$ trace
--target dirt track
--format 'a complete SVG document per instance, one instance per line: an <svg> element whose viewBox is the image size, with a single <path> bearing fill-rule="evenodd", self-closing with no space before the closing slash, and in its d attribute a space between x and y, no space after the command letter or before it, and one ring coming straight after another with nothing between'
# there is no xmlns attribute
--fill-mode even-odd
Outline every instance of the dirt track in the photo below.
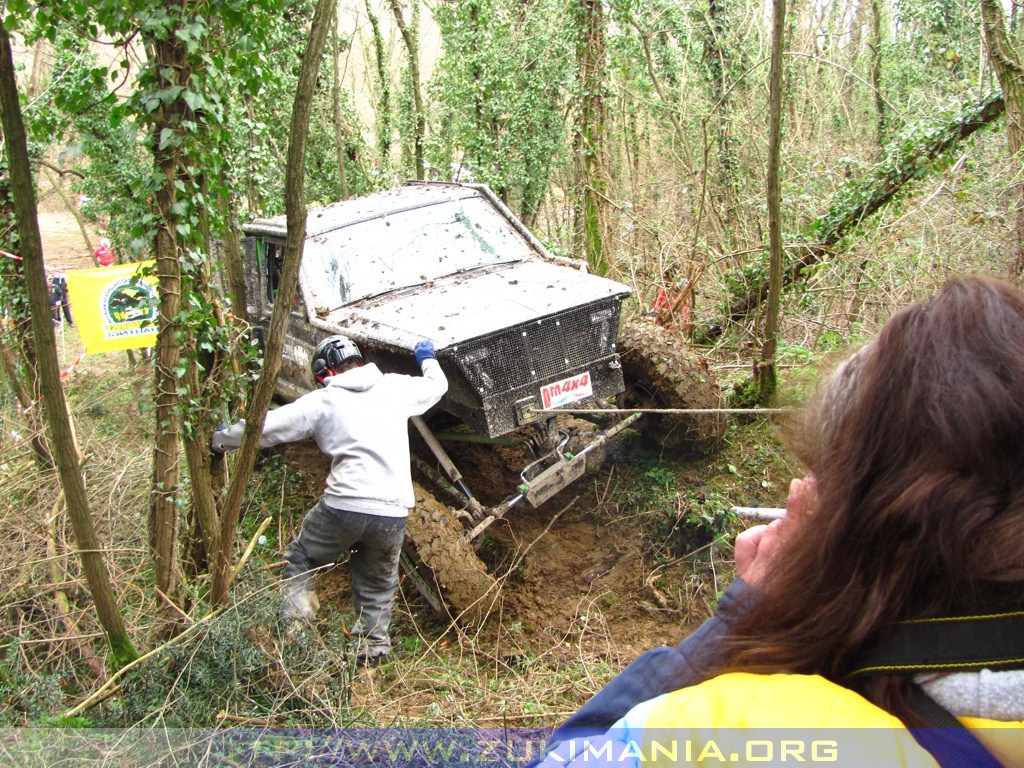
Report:
<svg viewBox="0 0 1024 768"><path fill-rule="evenodd" d="M41 201L38 219L43 248L44 260L48 268L66 270L94 267L90 246L95 247L102 232L94 225L86 225L91 244L87 244L77 221L59 198L52 196Z"/></svg>

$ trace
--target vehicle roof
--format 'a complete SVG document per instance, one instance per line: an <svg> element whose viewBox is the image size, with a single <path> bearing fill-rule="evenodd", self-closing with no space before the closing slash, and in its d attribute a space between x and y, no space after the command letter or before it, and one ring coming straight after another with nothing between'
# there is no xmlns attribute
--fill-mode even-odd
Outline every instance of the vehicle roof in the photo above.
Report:
<svg viewBox="0 0 1024 768"><path fill-rule="evenodd" d="M478 189L462 185L437 183L414 183L394 189L337 202L321 207L312 208L308 211L306 239L315 237L337 229L380 216L442 202L484 196ZM287 230L286 214L273 217L256 219L242 228L248 234L285 238Z"/></svg>

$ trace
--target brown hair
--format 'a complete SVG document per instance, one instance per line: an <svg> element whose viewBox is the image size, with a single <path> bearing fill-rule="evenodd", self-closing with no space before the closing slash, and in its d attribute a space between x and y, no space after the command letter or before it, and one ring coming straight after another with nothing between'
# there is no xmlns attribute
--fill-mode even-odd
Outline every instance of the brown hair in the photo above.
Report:
<svg viewBox="0 0 1024 768"><path fill-rule="evenodd" d="M991 278L965 277L951 280L931 299L901 310L888 321L876 340L836 370L807 414L792 447L817 481L815 511L784 543L760 598L734 616L714 674L728 670L819 674L841 683L855 655L887 635L896 621L965 612L1024 609L1024 297L1009 285ZM908 680L895 677L877 677L851 687L910 724L916 724L907 704Z"/></svg>

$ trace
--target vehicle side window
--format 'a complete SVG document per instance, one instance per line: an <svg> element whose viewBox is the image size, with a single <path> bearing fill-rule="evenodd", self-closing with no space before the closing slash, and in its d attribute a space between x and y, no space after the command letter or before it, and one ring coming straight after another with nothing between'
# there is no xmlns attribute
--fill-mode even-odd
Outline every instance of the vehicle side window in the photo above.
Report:
<svg viewBox="0 0 1024 768"><path fill-rule="evenodd" d="M264 254L264 269L266 277L267 300L268 306L273 306L277 295L284 258L284 246L263 240ZM292 303L291 312L305 314L304 304L297 289Z"/></svg>
<svg viewBox="0 0 1024 768"><path fill-rule="evenodd" d="M265 252L264 266L266 273L267 300L269 304L273 304L277 293L283 259L283 248L273 243L263 241Z"/></svg>

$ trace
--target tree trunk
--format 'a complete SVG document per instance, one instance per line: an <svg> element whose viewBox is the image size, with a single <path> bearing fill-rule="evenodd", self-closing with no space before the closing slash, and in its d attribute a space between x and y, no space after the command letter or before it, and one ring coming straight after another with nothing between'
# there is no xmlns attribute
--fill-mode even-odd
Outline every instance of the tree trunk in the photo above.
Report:
<svg viewBox="0 0 1024 768"><path fill-rule="evenodd" d="M386 168L390 163L391 130L391 111L390 94L391 90L390 77L386 64L384 40L380 30L379 20L374 13L370 0L366 0L366 9L373 35L375 54L375 61L380 90L377 110L377 124L378 148L381 165Z"/></svg>
<svg viewBox="0 0 1024 768"><path fill-rule="evenodd" d="M785 32L786 0L773 0L773 28L771 61L769 77L769 135L766 192L768 219L770 261L768 299L764 321L764 332L761 356L756 369L756 378L760 400L764 401L774 392L776 385L775 355L777 348L783 264L783 253L781 211L780 166L782 122L783 62L783 37Z"/></svg>
<svg viewBox="0 0 1024 768"><path fill-rule="evenodd" d="M731 138L731 127L733 119L733 107L729 77L729 66L731 54L726 42L727 25L725 0L710 0L706 19L704 55L707 62L708 84L715 106L715 130L718 145L719 179L717 188L721 197L715 207L721 210L720 218L725 234L725 246L722 250L728 250L734 239L736 196L738 185L736 157Z"/></svg>
<svg viewBox="0 0 1024 768"><path fill-rule="evenodd" d="M30 330L31 312L26 309L28 299L25 290L24 262L14 254L14 259L0 257L0 270L9 290L22 294L17 302L8 302L2 309L7 318L6 331L0 326L0 343L4 344L5 364L13 393L25 412L31 436L31 443L37 462L46 467L53 466L53 459L48 446L41 416L41 409L32 407L39 396L35 346ZM0 174L0 242L5 242L4 249L16 250L20 248L17 229L17 217L10 189L10 174ZM4 141L3 131L0 127L0 147Z"/></svg>
<svg viewBox="0 0 1024 768"><path fill-rule="evenodd" d="M345 145L346 133L343 123L341 104L342 83L340 61L341 49L338 33L338 20L336 16L332 28L332 72L333 76L332 99L332 112L333 116L336 159L341 190L341 199L347 199L349 195L346 167L347 154Z"/></svg>
<svg viewBox="0 0 1024 768"><path fill-rule="evenodd" d="M175 142L160 142L154 142L154 161L164 181L154 198L160 217L156 235L155 251L160 300L155 362L156 419L152 485L149 516L149 544L153 561L156 587L173 602L177 602L181 578L178 560L178 505L180 470L179 440L180 418L177 410L179 378L178 369L181 357L179 312L181 308L182 281L176 225L177 182L187 166L181 147ZM188 64L184 45L171 34L166 40L151 40L155 70L161 87L169 88L188 80ZM167 131L173 135L183 130L185 103L177 99L159 107L151 129L157 138ZM162 601L161 621L155 626L155 637L164 639L174 634L180 626L180 615Z"/></svg>
<svg viewBox="0 0 1024 768"><path fill-rule="evenodd" d="M608 191L605 134L605 85L604 81L606 38L604 7L601 0L575 0L574 9L577 20L577 60L582 94L574 140L574 153L577 165L577 186L576 233L587 261L593 271L599 274L606 274L612 266L612 246L610 234L610 213L607 201Z"/></svg>
<svg viewBox="0 0 1024 768"><path fill-rule="evenodd" d="M2 351L5 369L14 395L27 418L31 432L31 445L37 461L42 466L49 467L53 465L53 458L44 432L40 409L33 407L35 402L33 397L27 388L22 377L19 372L19 365L18 354L13 345L4 344Z"/></svg>
<svg viewBox="0 0 1024 768"><path fill-rule="evenodd" d="M876 133L877 145L876 160L880 161L883 157L885 144L887 140L888 109L882 91L882 6L880 0L871 0L871 80L874 96L876 123Z"/></svg>
<svg viewBox="0 0 1024 768"><path fill-rule="evenodd" d="M25 411L33 406L32 397L25 386L21 376L18 371L18 364L17 355L12 345L4 344L0 349L3 359L6 373L13 393L21 409Z"/></svg>
<svg viewBox="0 0 1024 768"><path fill-rule="evenodd" d="M36 340L37 363L58 472L87 582L116 665L120 667L135 659L137 654L124 626L91 516L74 430L61 382L44 268L42 246L37 218L35 197L24 126L19 105L10 40L6 29L0 28L0 108L10 168L11 187L30 303L32 332Z"/></svg>
<svg viewBox="0 0 1024 768"><path fill-rule="evenodd" d="M216 491L223 484L215 485L213 467L223 468L223 462L214 460L209 448L212 429L204 418L183 413L184 447L190 477L191 501L184 524L186 528L183 557L187 560L183 569L188 578L209 570L209 552L219 550L219 525ZM217 380L214 372L230 369L238 371L238 360L228 359L227 353L216 348L208 349L198 342L196 328L191 324L185 328L185 341L181 347L190 364L180 382L186 386L187 396L195 402L204 402L204 389ZM219 298L213 294L210 261L203 261L194 268L191 275L191 293L212 311L214 324L219 328L229 325ZM225 260L241 285L244 302L244 276L242 272L242 259L236 234L230 224L233 220L230 204L225 196L224 203L227 233L221 237L225 244ZM210 254L212 238L210 210L204 206L199 211L200 249ZM192 187L199 189L204 199L211 199L204 176L200 175L191 179ZM182 595L184 609L188 607L187 597Z"/></svg>
<svg viewBox="0 0 1024 768"><path fill-rule="evenodd" d="M1021 180L1024 166L1021 150L1024 139L1024 71L1019 56L1006 32L1002 5L996 0L982 0L983 30L991 64L998 78L1004 97L1007 116L1007 147L1011 162L1016 170L1013 176ZM1024 181L1016 181L1014 195L1016 202L1013 251L1011 257L1011 273L1018 279L1024 278Z"/></svg>
<svg viewBox="0 0 1024 768"><path fill-rule="evenodd" d="M424 146L426 130L426 119L420 79L418 42L415 30L410 28L404 18L399 0L388 0L397 26L405 43L409 59L410 86L412 93L415 125L414 142L414 152L416 175L418 179L425 179Z"/></svg>
<svg viewBox="0 0 1024 768"><path fill-rule="evenodd" d="M232 314L246 324L250 324L247 308L247 292L243 260L243 255L239 246L238 233L235 227L235 217L231 198L225 198L222 202L222 214L227 227L227 232L223 240L223 256L230 294Z"/></svg>
<svg viewBox="0 0 1024 768"><path fill-rule="evenodd" d="M75 219L83 238L84 244L93 259L93 265L97 267L100 265L94 254L94 250L91 239L89 235L87 222L81 212L61 186L61 177L55 178L53 174L49 169L44 167L43 172L54 191L61 199L67 210Z"/></svg>
<svg viewBox="0 0 1024 768"><path fill-rule="evenodd" d="M213 557L214 567L212 575L211 598L214 605L222 605L227 602L232 566L232 551L242 501L259 447L260 436L280 368L286 326L296 288L305 235L307 210L304 199L304 185L306 154L311 109L318 71L335 12L336 0L318 0L310 31L310 38L302 63L292 115L285 187L287 237L278 291L267 337L263 371L248 407L245 431L235 464L235 473L222 507L219 550Z"/></svg>
<svg viewBox="0 0 1024 768"><path fill-rule="evenodd" d="M26 91L27 101L32 102L38 96L44 72L46 68L46 57L48 42L44 37L36 41L34 48L32 69L31 69L29 83Z"/></svg>

